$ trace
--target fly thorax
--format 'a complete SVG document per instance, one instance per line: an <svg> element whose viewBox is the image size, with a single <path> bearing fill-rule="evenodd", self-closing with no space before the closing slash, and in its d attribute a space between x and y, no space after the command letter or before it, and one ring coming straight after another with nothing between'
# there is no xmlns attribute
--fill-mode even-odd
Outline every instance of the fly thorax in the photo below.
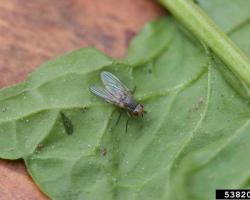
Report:
<svg viewBox="0 0 250 200"><path fill-rule="evenodd" d="M138 104L135 100L130 97L127 96L124 100L123 100L125 105L127 106L129 110L133 111L136 107Z"/></svg>

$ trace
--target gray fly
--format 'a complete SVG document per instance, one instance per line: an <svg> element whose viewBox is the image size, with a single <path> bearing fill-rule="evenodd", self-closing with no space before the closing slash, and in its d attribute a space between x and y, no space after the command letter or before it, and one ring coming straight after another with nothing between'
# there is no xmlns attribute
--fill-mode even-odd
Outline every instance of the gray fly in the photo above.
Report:
<svg viewBox="0 0 250 200"><path fill-rule="evenodd" d="M100 75L102 81L104 85L104 87L92 86L90 87L90 91L97 96L102 98L103 99L107 102L115 105L121 108L126 110L133 116L137 117L142 116L145 112L143 105L137 102L133 97L132 93L116 76L109 72L102 72ZM127 130L127 126L126 124L126 128Z"/></svg>

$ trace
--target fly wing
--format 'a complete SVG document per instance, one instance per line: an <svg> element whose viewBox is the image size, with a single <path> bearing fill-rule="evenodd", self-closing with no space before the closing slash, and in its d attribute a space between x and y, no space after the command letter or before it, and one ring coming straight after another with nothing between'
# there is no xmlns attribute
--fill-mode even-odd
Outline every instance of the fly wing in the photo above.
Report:
<svg viewBox="0 0 250 200"><path fill-rule="evenodd" d="M99 97L103 98L106 101L110 103L118 105L119 103L119 99L115 98L109 91L101 87L91 86L89 89L92 93Z"/></svg>
<svg viewBox="0 0 250 200"><path fill-rule="evenodd" d="M124 99L126 97L130 97L132 96L130 90L115 76L112 73L108 72L102 72L101 75L101 80L102 80L105 87L114 97L120 100Z"/></svg>

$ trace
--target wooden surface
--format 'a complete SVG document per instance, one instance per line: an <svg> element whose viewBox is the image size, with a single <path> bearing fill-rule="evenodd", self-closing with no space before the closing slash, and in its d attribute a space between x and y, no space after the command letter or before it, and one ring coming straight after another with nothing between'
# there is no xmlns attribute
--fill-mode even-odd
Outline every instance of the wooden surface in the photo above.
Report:
<svg viewBox="0 0 250 200"><path fill-rule="evenodd" d="M1 76L0 83L0 88L14 84L23 81L27 75L40 64L64 53L82 47L93 46L105 52L109 55L117 58L125 55L128 44L131 39L142 27L146 22L163 14L164 10L152 0L52 0L2 0L0 3L0 72ZM0 160L0 200L44 200L48 199L45 195L41 193L26 172L25 167L22 161L12 161Z"/></svg>

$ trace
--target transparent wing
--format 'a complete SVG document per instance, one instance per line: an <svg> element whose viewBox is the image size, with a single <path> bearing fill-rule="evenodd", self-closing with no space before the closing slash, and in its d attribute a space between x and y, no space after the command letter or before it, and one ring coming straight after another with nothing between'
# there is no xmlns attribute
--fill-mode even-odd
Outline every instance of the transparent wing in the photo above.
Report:
<svg viewBox="0 0 250 200"><path fill-rule="evenodd" d="M106 89L114 96L119 99L122 99L127 96L131 96L131 92L130 91L116 76L109 72L102 72L101 74L101 78Z"/></svg>
<svg viewBox="0 0 250 200"><path fill-rule="evenodd" d="M104 99L106 101L113 104L119 104L119 99L115 98L109 91L101 87L91 86L89 89L93 94Z"/></svg>

